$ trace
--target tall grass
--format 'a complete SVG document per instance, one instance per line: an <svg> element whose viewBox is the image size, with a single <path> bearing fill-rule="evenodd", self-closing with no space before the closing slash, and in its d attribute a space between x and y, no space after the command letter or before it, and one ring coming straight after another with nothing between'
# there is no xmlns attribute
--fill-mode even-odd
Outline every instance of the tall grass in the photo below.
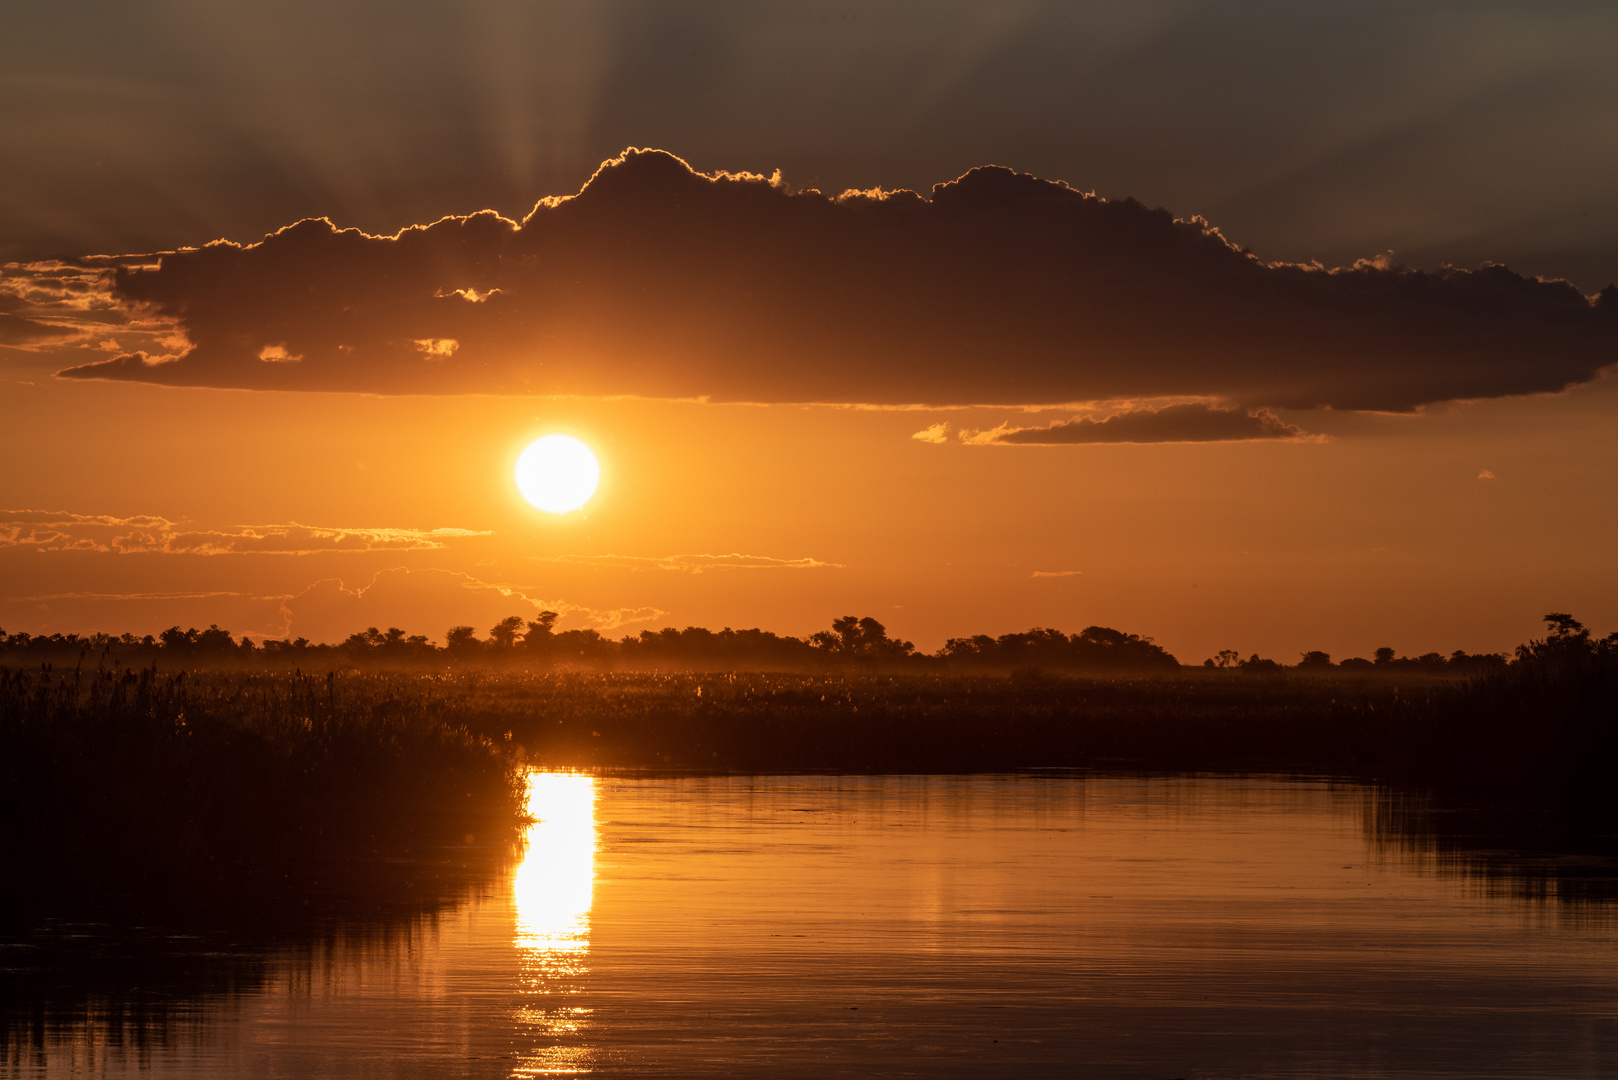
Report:
<svg viewBox="0 0 1618 1080"><path fill-rule="evenodd" d="M127 903L206 909L268 908L339 896L359 902L410 903L447 887L478 857L513 838L520 818L519 761L515 750L440 717L432 699L405 681L377 677L133 672L0 670L0 858L0 911L19 912L46 901L59 914L63 901L97 909Z"/></svg>

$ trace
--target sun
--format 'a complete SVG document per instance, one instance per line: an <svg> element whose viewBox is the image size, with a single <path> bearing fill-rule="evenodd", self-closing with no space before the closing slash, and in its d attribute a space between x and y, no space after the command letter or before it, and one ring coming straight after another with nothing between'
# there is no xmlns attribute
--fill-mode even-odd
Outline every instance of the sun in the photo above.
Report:
<svg viewBox="0 0 1618 1080"><path fill-rule="evenodd" d="M600 467L594 454L583 442L569 436L557 434L543 437L528 445L519 457L515 467L515 481L523 497L536 508L555 514L563 514L583 506L595 492L600 479Z"/></svg>

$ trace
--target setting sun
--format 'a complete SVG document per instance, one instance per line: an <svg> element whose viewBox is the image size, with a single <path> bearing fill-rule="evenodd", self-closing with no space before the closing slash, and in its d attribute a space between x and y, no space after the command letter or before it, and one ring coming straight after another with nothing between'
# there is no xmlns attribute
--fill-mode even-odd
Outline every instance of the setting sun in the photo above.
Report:
<svg viewBox="0 0 1618 1080"><path fill-rule="evenodd" d="M515 469L516 484L523 497L536 508L556 514L567 513L584 505L596 491L600 475L599 465L592 451L577 439L564 435L550 435L531 443L519 456Z"/></svg>

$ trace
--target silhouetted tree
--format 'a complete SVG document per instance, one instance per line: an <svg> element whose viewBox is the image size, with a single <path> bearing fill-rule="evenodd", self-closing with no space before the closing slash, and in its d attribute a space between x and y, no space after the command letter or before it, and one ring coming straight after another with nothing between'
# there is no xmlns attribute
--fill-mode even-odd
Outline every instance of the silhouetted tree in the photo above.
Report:
<svg viewBox="0 0 1618 1080"><path fill-rule="evenodd" d="M188 632L175 625L161 632L159 638L162 646L165 650L177 652L188 651L195 643L197 632L194 628Z"/></svg>
<svg viewBox="0 0 1618 1080"><path fill-rule="evenodd" d="M232 634L227 630L223 630L216 624L210 624L209 628L198 635L196 641L199 648L208 652L218 652L236 648L236 642Z"/></svg>
<svg viewBox="0 0 1618 1080"><path fill-rule="evenodd" d="M914 645L909 642L888 638L884 625L872 617L861 618L850 615L833 620L831 631L820 631L811 637L810 644L823 652L839 658L866 661L897 660L907 657L914 652Z"/></svg>
<svg viewBox="0 0 1618 1080"><path fill-rule="evenodd" d="M554 625L560 615L554 611L546 610L539 613L535 619L526 622L526 632L523 637L523 645L532 650L546 650L552 643Z"/></svg>
<svg viewBox="0 0 1618 1080"><path fill-rule="evenodd" d="M446 633L445 649L452 654L466 655L477 651L483 644L476 636L474 627L465 625L452 626Z"/></svg>
<svg viewBox="0 0 1618 1080"><path fill-rule="evenodd" d="M520 616L513 615L500 620L490 631L489 644L497 650L509 650L515 646L519 632L525 627L524 619Z"/></svg>
<svg viewBox="0 0 1618 1080"><path fill-rule="evenodd" d="M1305 669L1315 669L1330 668L1334 666L1328 653L1322 651L1314 650L1301 654L1301 659L1297 667Z"/></svg>

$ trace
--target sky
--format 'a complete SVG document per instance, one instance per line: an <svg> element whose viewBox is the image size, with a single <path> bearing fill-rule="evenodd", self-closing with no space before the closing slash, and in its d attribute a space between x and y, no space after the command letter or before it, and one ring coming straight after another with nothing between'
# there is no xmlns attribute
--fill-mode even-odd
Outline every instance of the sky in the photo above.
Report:
<svg viewBox="0 0 1618 1080"><path fill-rule="evenodd" d="M1595 3L648 3L0 4L0 413L10 457L0 480L0 628L38 633L220 624L240 634L334 640L373 624L429 634L546 609L613 636L670 625L753 626L806 635L844 614L871 615L927 651L958 635L1106 625L1151 636L1187 663L1227 648L1273 656L1510 649L1550 610L1571 611L1604 633L1618 625L1613 549L1618 347L1618 171L1618 10ZM528 441L557 431L584 439L602 459L602 489L580 513L549 516L521 502L510 469Z"/></svg>

